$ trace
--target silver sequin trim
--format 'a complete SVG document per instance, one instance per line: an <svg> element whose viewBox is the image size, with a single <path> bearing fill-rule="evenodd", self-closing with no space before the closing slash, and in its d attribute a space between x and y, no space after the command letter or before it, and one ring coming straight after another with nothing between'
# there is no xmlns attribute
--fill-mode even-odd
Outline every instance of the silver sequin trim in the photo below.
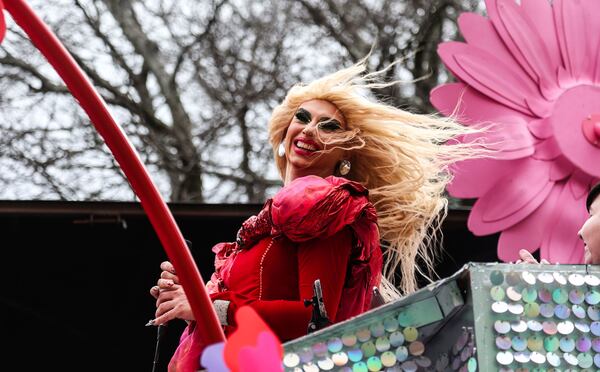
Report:
<svg viewBox="0 0 600 372"><path fill-rule="evenodd" d="M214 300L213 305L217 314L220 324L226 326L228 325L227 318L227 313L230 302L231 301L221 300Z"/></svg>

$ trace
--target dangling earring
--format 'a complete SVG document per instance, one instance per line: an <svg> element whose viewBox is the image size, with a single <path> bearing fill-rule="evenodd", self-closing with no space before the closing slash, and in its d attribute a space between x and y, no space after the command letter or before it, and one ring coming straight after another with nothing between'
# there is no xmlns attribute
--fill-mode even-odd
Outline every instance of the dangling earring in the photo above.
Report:
<svg viewBox="0 0 600 372"><path fill-rule="evenodd" d="M338 166L338 173L343 176L347 175L350 171L351 169L351 162L345 159L341 161Z"/></svg>
<svg viewBox="0 0 600 372"><path fill-rule="evenodd" d="M285 148L283 140L278 147L278 156L280 157L284 157L285 155Z"/></svg>

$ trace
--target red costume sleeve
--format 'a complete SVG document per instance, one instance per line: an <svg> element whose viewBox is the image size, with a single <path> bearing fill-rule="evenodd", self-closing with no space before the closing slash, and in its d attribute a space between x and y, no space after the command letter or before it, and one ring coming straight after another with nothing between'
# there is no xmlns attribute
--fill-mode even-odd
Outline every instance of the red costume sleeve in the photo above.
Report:
<svg viewBox="0 0 600 372"><path fill-rule="evenodd" d="M299 292L301 299L311 299L313 295L313 281L320 278L324 300L329 319L335 319L339 305L344 284L348 262L352 246L352 232L348 229L344 229L328 238L322 239L314 239L300 244L298 251ZM311 317L312 308L304 305L303 301L275 300L260 300L243 298L230 291L212 295L213 300L218 299L231 301L228 310L227 319L231 322L237 309L241 306L246 305L252 306L278 336L284 341L299 337L307 333L307 327ZM230 327L236 327L236 324L230 323ZM277 278L270 278L267 280L277 280Z"/></svg>

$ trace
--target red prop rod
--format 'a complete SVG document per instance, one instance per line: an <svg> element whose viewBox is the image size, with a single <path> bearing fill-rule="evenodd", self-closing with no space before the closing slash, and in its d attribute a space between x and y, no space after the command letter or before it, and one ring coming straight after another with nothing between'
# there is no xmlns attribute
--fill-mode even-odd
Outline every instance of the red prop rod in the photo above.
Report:
<svg viewBox="0 0 600 372"><path fill-rule="evenodd" d="M178 227L170 211L153 183L140 159L124 133L111 116L104 102L75 61L55 35L23 0L3 0L4 7L10 13L17 24L26 32L33 43L42 53L59 74L73 95L88 115L96 129L103 138L128 179L134 191L137 195L180 279L205 343L210 344L224 341L225 337L197 267Z"/></svg>

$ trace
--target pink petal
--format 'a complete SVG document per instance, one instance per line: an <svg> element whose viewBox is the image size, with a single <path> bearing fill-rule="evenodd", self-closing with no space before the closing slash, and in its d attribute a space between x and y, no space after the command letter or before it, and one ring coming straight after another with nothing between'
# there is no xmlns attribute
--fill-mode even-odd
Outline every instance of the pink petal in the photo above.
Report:
<svg viewBox="0 0 600 372"><path fill-rule="evenodd" d="M528 158L519 160L513 162L514 170L476 202L471 211L468 222L469 229L476 235L487 235L505 229L521 221L539 207L551 191L554 183L549 181L549 173L550 163Z"/></svg>
<svg viewBox="0 0 600 372"><path fill-rule="evenodd" d="M498 5L504 1L502 0L485 0L487 13L497 32L505 44L524 71L532 78L536 78L536 75L524 58L522 54L518 52L518 49L509 34L500 18L498 10Z"/></svg>
<svg viewBox="0 0 600 372"><path fill-rule="evenodd" d="M563 179L571 175L575 169L575 167L565 156L560 156L554 160L551 167L550 172L550 181L558 181Z"/></svg>
<svg viewBox="0 0 600 372"><path fill-rule="evenodd" d="M430 100L433 106L446 116L454 116L462 123L466 125L495 122L497 118L512 117L516 117L527 122L534 120L532 116L523 114L522 112L516 111L489 98L469 86L459 82L446 84L434 88L430 93Z"/></svg>
<svg viewBox="0 0 600 372"><path fill-rule="evenodd" d="M483 196L489 190L498 182L503 179L514 167L515 161L505 161L486 158L480 159L468 160L452 165L450 168L453 178L447 189L450 195L459 198L474 198ZM477 182L472 181L477 179Z"/></svg>
<svg viewBox="0 0 600 372"><path fill-rule="evenodd" d="M526 15L527 14L530 20L535 20L532 24L537 30L537 34L541 37L549 54L549 65L552 66L553 75L556 80L557 69L562 63L556 32L552 8L548 0L521 0L521 7Z"/></svg>
<svg viewBox="0 0 600 372"><path fill-rule="evenodd" d="M542 141L535 145L535 153L532 157L539 160L551 160L555 159L562 154L562 153L555 139L552 137Z"/></svg>
<svg viewBox="0 0 600 372"><path fill-rule="evenodd" d="M539 207L526 218L520 222L508 228L501 233L498 244L498 256L500 260L507 262L515 261L519 259L519 249L525 249L532 253L539 248L545 235L548 231L547 227L553 220L553 215L557 212L556 208L556 203L563 187L563 184L556 184L547 198Z"/></svg>
<svg viewBox="0 0 600 372"><path fill-rule="evenodd" d="M463 13L458 17L458 22L461 33L468 44L479 48L493 55L505 64L509 65L516 64L517 62L507 48L503 41L499 36L490 20L476 13Z"/></svg>
<svg viewBox="0 0 600 372"><path fill-rule="evenodd" d="M592 67L593 71L593 80L596 84L600 84L600 41L599 41L596 47L595 59L595 63Z"/></svg>
<svg viewBox="0 0 600 372"><path fill-rule="evenodd" d="M584 198L575 199L570 190L571 188L568 184L562 191L557 202L557 206L560 210L547 232L545 239L543 240L540 252L542 257L551 262L564 264L573 263L583 263L583 258L584 254L582 241L578 237L577 232L586 219L587 215Z"/></svg>
<svg viewBox="0 0 600 372"><path fill-rule="evenodd" d="M528 115L537 114L531 111L526 99L541 107L544 106L536 84L519 68L512 65L506 65L491 54L463 43L453 42L447 42L439 45L438 52L447 67L459 78L485 95L505 105Z"/></svg>
<svg viewBox="0 0 600 372"><path fill-rule="evenodd" d="M534 140L526 128L526 120L531 120L531 118L490 100L476 91L462 83L455 83L439 86L430 93L430 99L433 105L445 115L455 117L465 125L472 125L481 126L480 122L489 127L483 134L465 136L462 141L477 141L496 151L492 156L498 159L516 159L532 155L534 150L533 146Z"/></svg>
<svg viewBox="0 0 600 372"><path fill-rule="evenodd" d="M499 1L497 5L498 14L501 21L510 35L512 40L515 44L516 48L510 50L515 54L520 53L525 61L538 78L538 82L543 95L548 99L555 99L561 92L561 88L557 85L556 76L556 71L559 64L551 65L552 60L544 42L538 33L533 23L517 4L511 0L506 1Z"/></svg>
<svg viewBox="0 0 600 372"><path fill-rule="evenodd" d="M578 81L577 80L572 74L572 73L562 66L560 66L558 70L558 75L557 73L559 85L560 86L565 90L569 89L578 85Z"/></svg>
<svg viewBox="0 0 600 372"><path fill-rule="evenodd" d="M504 65L492 55L472 49L466 53L458 53L454 55L455 60L465 73L461 77L472 86L480 91L497 100L498 98L507 100L516 105L523 105L523 97L526 105L534 114L540 116L545 116L550 109L548 102L543 101L536 86L534 87L529 79L525 80L518 79L516 75L519 72L512 66Z"/></svg>
<svg viewBox="0 0 600 372"><path fill-rule="evenodd" d="M511 117L498 117L486 128L484 132L472 135L464 135L464 142L468 142L479 143L486 148L495 151L490 155L495 159L510 160L528 157L534 153L534 140L527 128L526 122L521 118L516 115Z"/></svg>
<svg viewBox="0 0 600 372"><path fill-rule="evenodd" d="M487 200L487 205L482 215L482 219L487 222L491 222L503 219L515 213L527 205L535 196L539 192L546 188L548 184L553 184L549 180L549 164L546 162L536 161L532 159L525 159L518 168L514 170L512 175L509 175L508 179L500 183L484 196Z"/></svg>
<svg viewBox="0 0 600 372"><path fill-rule="evenodd" d="M538 138L543 139L547 139L553 135L553 129L549 118L541 118L543 119L532 120L528 122L528 127L532 134Z"/></svg>
<svg viewBox="0 0 600 372"><path fill-rule="evenodd" d="M581 199L582 197L586 196L589 190L589 186L594 178L579 170L575 170L569 182L570 189L573 197L577 200Z"/></svg>
<svg viewBox="0 0 600 372"><path fill-rule="evenodd" d="M586 66L586 59L587 45L585 23L583 20L585 19L584 10L581 4L580 0L554 0L553 7L558 39L563 59L566 69L574 79L578 79L584 71Z"/></svg>
<svg viewBox="0 0 600 372"><path fill-rule="evenodd" d="M600 20L597 15L600 14L600 3L596 0L582 0L583 11L586 17L585 20L586 29L587 47L586 55L588 59L587 67L583 74L588 78L595 79L595 73L596 67L599 62L600 51L597 46L600 46Z"/></svg>

